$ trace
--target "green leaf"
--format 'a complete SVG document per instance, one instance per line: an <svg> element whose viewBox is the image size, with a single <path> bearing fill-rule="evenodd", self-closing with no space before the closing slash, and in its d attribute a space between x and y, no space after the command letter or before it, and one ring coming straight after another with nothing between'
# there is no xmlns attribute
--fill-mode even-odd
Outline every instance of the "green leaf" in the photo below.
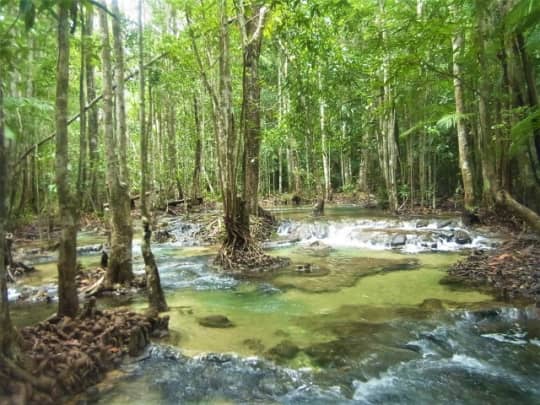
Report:
<svg viewBox="0 0 540 405"><path fill-rule="evenodd" d="M455 112L453 112L445 115L438 120L436 126L441 130L448 130L456 127L458 120L467 120L473 115L471 114L459 114Z"/></svg>

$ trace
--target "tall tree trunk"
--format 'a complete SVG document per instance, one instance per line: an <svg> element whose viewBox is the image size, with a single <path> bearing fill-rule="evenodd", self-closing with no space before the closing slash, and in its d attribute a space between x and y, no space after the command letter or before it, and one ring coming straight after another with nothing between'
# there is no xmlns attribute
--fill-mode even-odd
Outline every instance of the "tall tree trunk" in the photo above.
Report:
<svg viewBox="0 0 540 405"><path fill-rule="evenodd" d="M8 217L7 207L6 205L7 199L3 197L8 195L9 168L7 162L7 140L5 135L4 118L3 89L3 83L4 75L3 66L0 66L0 197L0 230L0 356L13 357L13 353L15 341L15 332L10 318L7 285L6 256L6 228Z"/></svg>
<svg viewBox="0 0 540 405"><path fill-rule="evenodd" d="M76 242L78 221L76 204L74 195L69 183L68 130L68 115L69 71L69 8L66 2L61 2L58 7L58 58L56 76L56 163L56 183L62 232L60 238L58 264L58 315L74 317L78 311L78 297L75 279L76 269Z"/></svg>
<svg viewBox="0 0 540 405"><path fill-rule="evenodd" d="M468 143L466 125L464 120L465 108L461 69L461 61L463 49L463 43L464 39L463 32L459 30L454 35L452 43L453 53L453 59L454 91L457 119L457 130L459 157L459 162L461 171L464 194L464 205L466 210L472 210L475 205L474 185L471 165L469 158L470 153Z"/></svg>
<svg viewBox="0 0 540 405"><path fill-rule="evenodd" d="M382 68L382 77L383 81L382 94L383 114L381 120L381 135L383 139L382 145L383 149L383 168L385 168L386 191L388 196L389 208L394 211L398 211L397 177L397 170L398 150L396 138L396 112L394 104L393 93L390 78L390 56L386 53L383 57ZM379 15L381 31L381 37L383 44L387 42L387 30L385 26L385 0L379 0L379 7L380 15Z"/></svg>
<svg viewBox="0 0 540 405"><path fill-rule="evenodd" d="M132 234L130 210L130 201L128 189L128 185L121 180L121 161L117 143L115 142L113 122L113 93L111 55L107 14L101 9L99 13L102 35L102 59L103 65L105 138L107 163L107 180L109 189L111 217L111 252L107 272L107 281L110 286L116 283L128 283L133 279L132 266Z"/></svg>
<svg viewBox="0 0 540 405"><path fill-rule="evenodd" d="M244 164L245 170L244 177L244 193L243 197L247 205L248 212L257 215L258 211L258 194L261 136L260 107L259 59L261 51L262 37L266 18L267 8L261 4L252 4L247 13L242 0L238 0L238 16L242 36L243 52L243 88L242 111L242 126L244 141Z"/></svg>
<svg viewBox="0 0 540 405"><path fill-rule="evenodd" d="M101 210L102 203L98 186L99 180L98 170L99 164L98 139L98 108L94 106L88 110L87 117L87 134L89 169L88 180L89 184L88 191L88 199L95 209ZM95 72L95 64L94 57L92 52L86 52L84 56L86 61L84 62L85 68L86 88L87 100L94 100L96 97ZM86 20L84 25L85 37L90 39L93 33L94 19L94 13L92 8L88 8L86 12Z"/></svg>
<svg viewBox="0 0 540 405"><path fill-rule="evenodd" d="M330 173L329 149L328 145L326 125L326 106L323 94L322 74L319 70L318 75L319 101L319 119L321 138L322 166L323 164L323 199L328 200L332 200L332 195Z"/></svg>
<svg viewBox="0 0 540 405"><path fill-rule="evenodd" d="M197 96L193 96L193 107L195 123L196 135L196 143L194 161L194 167L192 183L191 194L192 198L194 201L201 196L200 186L200 182L202 162L202 137L203 137L201 125L200 113L199 100Z"/></svg>
<svg viewBox="0 0 540 405"><path fill-rule="evenodd" d="M86 104L85 79L85 65L87 49L87 41L85 25L86 21L84 14L84 8L81 4L80 9L80 21L81 25L80 44L80 67L79 90L79 101L80 115L79 119L80 125L79 132L79 158L78 167L77 190L77 199L82 204L84 200L84 193L86 189L86 180L87 136L87 116L85 108Z"/></svg>
<svg viewBox="0 0 540 405"><path fill-rule="evenodd" d="M167 112L167 128L168 130L166 147L167 149L168 163L167 165L168 175L167 194L179 197L181 186L178 187L181 183L178 167L177 144L176 139L176 110L173 102L169 97L168 101Z"/></svg>
<svg viewBox="0 0 540 405"><path fill-rule="evenodd" d="M139 75L140 131L141 163L141 209L143 229L143 238L141 249L145 265L145 271L147 283L149 306L158 311L167 311L168 307L165 298L161 285L158 269L151 248L151 237L152 233L151 224L151 214L148 208L146 192L148 188L148 137L145 112L145 84L143 42L143 15L142 0L139 0L138 10L139 14L138 22L139 26L139 36L138 40L139 50L139 65L140 71Z"/></svg>
<svg viewBox="0 0 540 405"><path fill-rule="evenodd" d="M114 89L116 113L116 138L119 145L118 149L120 161L120 174L121 182L127 185L129 192L129 175L127 161L127 151L128 147L126 125L125 101L124 92L124 50L123 46L121 26L120 27L121 16L118 5L118 0L111 0L112 10L115 16L112 20L113 46L113 51L115 60L114 71L115 86Z"/></svg>

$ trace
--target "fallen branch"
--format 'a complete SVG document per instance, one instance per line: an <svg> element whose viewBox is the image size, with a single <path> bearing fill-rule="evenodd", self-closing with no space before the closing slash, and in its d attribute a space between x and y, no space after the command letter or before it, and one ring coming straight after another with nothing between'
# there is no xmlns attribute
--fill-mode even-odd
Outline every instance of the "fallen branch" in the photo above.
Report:
<svg viewBox="0 0 540 405"><path fill-rule="evenodd" d="M81 290L81 293L85 295L86 297L90 297L96 294L99 290L105 279L105 275L103 275L97 282L90 286L86 287L85 288Z"/></svg>
<svg viewBox="0 0 540 405"><path fill-rule="evenodd" d="M15 167L22 163L27 156L33 151L56 137L56 131L55 131L32 146L24 152L15 164ZM72 117L68 120L67 125L69 125L75 121L80 117L82 112L85 112L89 110L100 101L103 99L104 95L102 94L93 99L85 106L83 111L81 111ZM166 53L162 53L152 59L144 65L145 69L166 55ZM139 74L139 69L136 69L125 77L123 81L127 81L133 78ZM113 85L113 91L116 87L116 85Z"/></svg>

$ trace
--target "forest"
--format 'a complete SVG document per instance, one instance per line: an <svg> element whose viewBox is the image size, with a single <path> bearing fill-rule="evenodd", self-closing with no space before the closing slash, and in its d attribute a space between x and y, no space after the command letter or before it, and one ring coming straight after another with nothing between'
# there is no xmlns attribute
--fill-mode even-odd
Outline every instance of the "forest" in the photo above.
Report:
<svg viewBox="0 0 540 405"><path fill-rule="evenodd" d="M540 0L0 0L0 403L51 403L76 398L95 403L139 401L143 403L216 402L248 403L345 402L451 403L451 393L466 387L456 403L535 402L539 360L540 235ZM449 391L440 390L416 355L454 363ZM106 373L144 352L136 370L111 382L115 389L89 388L110 378ZM434 333L426 338L430 320L442 328L459 329L460 351ZM454 369L472 370L479 363L510 370L507 380L475 369L468 379ZM372 391L373 378L400 381L400 386ZM163 381L157 394L137 393L137 385ZM399 360L421 375L413 382L399 373ZM364 354L392 358L363 368ZM205 377L193 377L192 388L173 389L199 370ZM483 347L482 338L493 345L519 339L509 354L506 346ZM457 328L449 313L458 314L472 324ZM287 370L316 370L291 381ZM438 346L427 355L419 341ZM431 397L418 393L427 380ZM318 389L302 392L298 381ZM165 374L173 357L175 376ZM513 319L506 309L513 307L521 315ZM229 372L240 383L238 387L226 379ZM256 355L261 364L249 364L249 355ZM419 339L407 343L414 328ZM492 386L483 393L478 381Z"/></svg>

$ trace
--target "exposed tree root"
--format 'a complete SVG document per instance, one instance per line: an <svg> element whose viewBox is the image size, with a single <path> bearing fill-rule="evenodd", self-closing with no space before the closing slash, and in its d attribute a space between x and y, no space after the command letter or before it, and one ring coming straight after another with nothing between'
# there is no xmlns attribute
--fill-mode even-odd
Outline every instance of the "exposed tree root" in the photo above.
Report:
<svg viewBox="0 0 540 405"><path fill-rule="evenodd" d="M271 271L275 270L288 265L291 261L286 258L270 256L265 253L259 245L252 242L244 244L241 248L235 247L231 244L227 244L223 245L213 263L225 271L240 275L246 275Z"/></svg>
<svg viewBox="0 0 540 405"><path fill-rule="evenodd" d="M95 307L95 300L91 300L85 307L77 319L66 317L55 317L31 327L22 328L21 334L23 341L23 353L27 360L20 366L11 360L0 356L0 404L4 403L3 398L7 398L5 403L36 403L43 404L56 403L64 396L81 392L103 378L105 372L117 366L125 355L137 356L150 341L150 337L161 335L168 327L168 317L159 318L156 314L142 315L127 310L101 311Z"/></svg>

